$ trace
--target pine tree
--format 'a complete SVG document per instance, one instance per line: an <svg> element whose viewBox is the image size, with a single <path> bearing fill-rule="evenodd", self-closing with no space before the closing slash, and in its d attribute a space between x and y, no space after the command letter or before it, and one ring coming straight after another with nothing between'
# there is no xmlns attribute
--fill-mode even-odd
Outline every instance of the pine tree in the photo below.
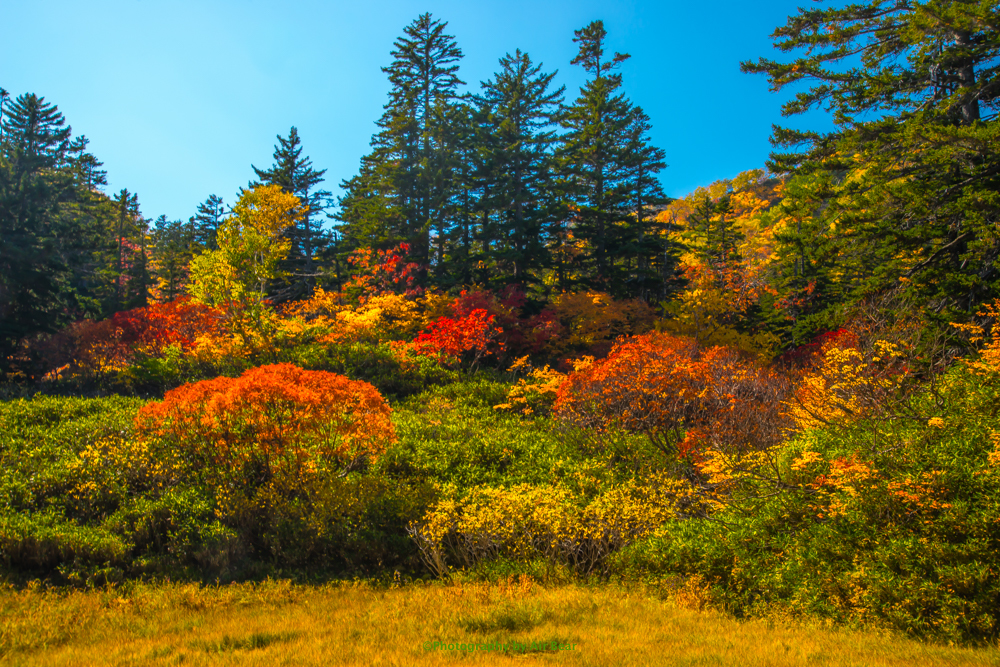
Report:
<svg viewBox="0 0 1000 667"><path fill-rule="evenodd" d="M316 219L325 209L331 193L317 188L324 180L325 170L315 170L310 159L302 156L302 148L297 129L293 125L287 139L278 135L273 155L274 163L269 169L253 168L260 181L249 184L251 189L259 185L277 185L285 191L298 197L303 210L298 223L287 231L286 236L291 242L291 249L282 271L291 278L291 285L277 296L282 300L303 297L315 286L317 274L316 258L329 242L328 235L323 232Z"/></svg>
<svg viewBox="0 0 1000 667"><path fill-rule="evenodd" d="M22 340L40 333L54 332L74 318L96 308L91 296L96 288L92 253L97 244L107 199L93 190L104 181L99 162L86 151L86 138L72 140L70 129L56 106L33 94L23 94L4 107L0 147L0 329L0 372L6 372L16 361L13 357Z"/></svg>
<svg viewBox="0 0 1000 667"><path fill-rule="evenodd" d="M575 33L574 41L579 44L579 52L571 63L581 65L590 76L574 103L563 110L561 122L566 131L559 153L562 174L567 193L576 210L572 231L575 236L589 244L588 262L589 282L622 297L628 293L629 263L638 264L638 249L632 241L647 234L645 215L630 220L633 205L648 198L651 205L658 195L648 187L653 174L664 167L658 153L646 151L644 138L648 130L648 119L620 91L623 79L615 70L630 56L618 53L605 57L606 32L602 21L595 21ZM643 189L641 197L633 190L637 185ZM635 180L636 171L644 173L641 179Z"/></svg>
<svg viewBox="0 0 1000 667"><path fill-rule="evenodd" d="M214 250L218 248L217 239L218 230L225 218L225 208L223 199L212 193L204 202L198 205L196 215L191 218L189 223L192 228L192 240L194 244L205 250Z"/></svg>
<svg viewBox="0 0 1000 667"><path fill-rule="evenodd" d="M378 122L379 131L372 139L372 154L363 159L361 175L343 183L346 193L340 200L344 234L351 240L347 245L358 244L362 238L383 238L391 242L405 241L410 244L411 258L425 266L429 264L431 228L435 226L439 235L448 228L446 217L451 208L455 184L452 176L454 143L450 143L448 128L441 125L454 116L449 107L457 102L457 87L463 83L456 74L462 54L453 37L445 33L446 24L424 13L404 29L404 35L394 43L393 62L382 70L388 75L391 87L384 114ZM384 212L390 213L385 221L376 218ZM363 204L368 198L375 198L371 207Z"/></svg>

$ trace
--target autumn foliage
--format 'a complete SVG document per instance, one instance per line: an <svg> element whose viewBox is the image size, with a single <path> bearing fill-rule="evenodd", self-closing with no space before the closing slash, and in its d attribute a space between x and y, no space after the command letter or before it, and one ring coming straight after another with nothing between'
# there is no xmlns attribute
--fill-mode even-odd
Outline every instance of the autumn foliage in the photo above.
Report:
<svg viewBox="0 0 1000 667"><path fill-rule="evenodd" d="M758 367L727 348L699 348L694 340L654 332L618 341L607 359L579 367L559 388L554 410L558 416L582 426L600 429L613 426L646 434L657 448L671 456L683 457L697 456L707 448L742 449L761 449L780 441L785 420L782 403L789 390L788 381L776 372Z"/></svg>
<svg viewBox="0 0 1000 667"><path fill-rule="evenodd" d="M268 479L282 472L306 472L324 468L352 469L378 456L395 437L388 404L370 384L327 372L302 370L290 364L278 364L250 369L238 378L223 377L184 385L166 393L163 401L148 404L141 409L135 422L141 436L165 441L212 467L257 467L263 478Z"/></svg>
<svg viewBox="0 0 1000 667"><path fill-rule="evenodd" d="M75 326L71 333L76 340L78 360L93 368L117 368L126 366L134 360L136 353L153 356L161 354L168 346L176 346L184 352L194 349L199 338L212 335L218 330L220 314L212 308L196 302L187 297L181 297L173 301L120 312L108 319L100 322L83 322Z"/></svg>
<svg viewBox="0 0 1000 667"><path fill-rule="evenodd" d="M892 417L893 408L903 395L909 368L899 345L878 339L869 345L859 345L857 337L843 330L819 338L809 368L801 379L790 404L790 414L799 427L805 429L848 423L867 417Z"/></svg>
<svg viewBox="0 0 1000 667"><path fill-rule="evenodd" d="M413 297L422 293L423 289L418 286L416 280L421 266L413 262L407 262L406 258L410 251L410 244L402 243L388 250L376 250L366 247L355 250L348 258L353 275L343 287L342 292L348 300L365 302L366 297L392 293L398 293Z"/></svg>
<svg viewBox="0 0 1000 667"><path fill-rule="evenodd" d="M494 324L496 316L487 314L484 309L475 309L466 315L452 318L441 317L431 324L426 331L420 333L414 340L414 348L428 355L442 354L446 357L459 358L466 353L471 353L474 365L483 357L502 331ZM495 343L496 349L502 349L502 343Z"/></svg>

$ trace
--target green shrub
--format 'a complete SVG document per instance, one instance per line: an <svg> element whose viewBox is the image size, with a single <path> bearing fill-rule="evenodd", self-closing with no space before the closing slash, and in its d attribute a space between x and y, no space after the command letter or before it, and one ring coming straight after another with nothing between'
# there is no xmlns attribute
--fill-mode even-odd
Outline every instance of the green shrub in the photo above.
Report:
<svg viewBox="0 0 1000 667"><path fill-rule="evenodd" d="M918 394L895 416L857 419L849 425L806 431L788 441L769 457L772 471L744 469L740 484L732 484L727 506L712 518L672 522L619 555L614 565L622 576L660 578L678 574L708 583L712 601L738 615L760 615L774 612L823 616L842 622L881 625L909 633L951 641L993 639L1000 633L1000 427L994 416L998 393L994 382L958 365L941 380L938 394Z"/></svg>
<svg viewBox="0 0 1000 667"><path fill-rule="evenodd" d="M520 484L549 484L559 480L592 494L604 480L617 478L608 460L589 457L585 446L591 434L578 429L566 428L548 417L529 420L492 408L493 401L503 399L508 385L494 382L471 380L433 388L400 404L393 415L399 442L388 450L382 464L386 469L456 485L463 489L478 486L508 486Z"/></svg>
<svg viewBox="0 0 1000 667"><path fill-rule="evenodd" d="M351 379L368 382L377 388L384 397L402 398L416 394L429 387L445 384L457 380L459 375L456 371L448 370L432 359L418 356L408 363L401 363L396 354L388 344L354 342L342 344L312 344L295 347L281 352L279 361L287 361L307 370L323 370L345 375Z"/></svg>
<svg viewBox="0 0 1000 667"><path fill-rule="evenodd" d="M31 514L15 514L11 513L0 515L0 558L7 568L49 572L61 566L120 566L126 563L129 546L122 538L99 528L78 525L66 520L51 512Z"/></svg>

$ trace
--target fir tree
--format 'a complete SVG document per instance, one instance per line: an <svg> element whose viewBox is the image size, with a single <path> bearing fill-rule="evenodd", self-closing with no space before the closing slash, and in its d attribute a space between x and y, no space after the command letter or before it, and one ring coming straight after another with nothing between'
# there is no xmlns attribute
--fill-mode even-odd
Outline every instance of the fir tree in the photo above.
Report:
<svg viewBox="0 0 1000 667"><path fill-rule="evenodd" d="M924 312L945 322L977 309L979 304L1000 294L1000 196L997 110L1000 97L1000 35L996 3L956 2L909 3L892 0L869 0L838 8L801 10L771 36L781 52L800 54L783 62L765 59L743 63L744 71L767 74L773 91L810 84L782 107L786 117L821 107L833 112L834 131L823 133L775 127L773 142L783 151L772 154L771 170L800 176L819 175L831 183L824 216L828 228L816 231L834 238L840 250L826 255L843 263L846 287L858 298L903 284L921 303L935 304ZM802 260L801 253L787 253L790 260Z"/></svg>
<svg viewBox="0 0 1000 667"><path fill-rule="evenodd" d="M426 266L430 261L430 241L432 225L440 235L449 228L446 217L451 208L455 185L452 172L454 157L448 153L456 148L446 124L453 115L449 107L457 102L457 87L463 83L456 74L462 54L453 37L445 33L447 24L424 13L404 29L404 35L394 43L393 62L382 70L388 75L391 87L384 114L378 122L379 131L372 139L372 154L364 158L360 177L345 182L339 219L345 222L344 233L351 239L379 237L392 242L405 241L410 244L412 259ZM376 197L374 205L366 206L361 203L369 197ZM387 220L371 219L385 212L389 213Z"/></svg>
<svg viewBox="0 0 1000 667"><path fill-rule="evenodd" d="M310 159L302 156L302 148L297 129L293 125L287 139L278 135L273 155L274 163L269 169L253 168L260 182L250 183L250 189L259 185L278 185L285 191L298 197L303 209L299 222L285 233L291 242L291 249L281 272L291 277L291 285L279 294L280 300L302 297L310 291L315 284L317 275L316 258L329 242L328 235L324 233L316 219L325 209L331 193L317 188L324 180L325 170L315 170Z"/></svg>
<svg viewBox="0 0 1000 667"><path fill-rule="evenodd" d="M148 270L148 257L147 246L149 221L140 214L137 194L122 189L113 199L115 210L112 246L114 257L111 297L111 312L115 312L147 305L149 301L149 288L152 283Z"/></svg>
<svg viewBox="0 0 1000 667"><path fill-rule="evenodd" d="M575 33L574 41L579 44L579 52L571 63L581 65L590 76L574 103L563 110L561 123L566 131L559 153L562 176L568 197L576 209L573 224L573 235L588 243L589 282L621 296L628 292L629 262L637 266L638 247L632 242L647 233L644 214L630 221L633 206L638 202L657 199L657 191L649 189L650 179L663 165L658 153L645 150L645 138L649 121L620 91L623 79L615 70L630 56L616 52L608 58L605 54L606 32L601 21L595 21ZM643 188L644 195L636 196L636 186ZM638 180L634 177L639 171L644 175Z"/></svg>
<svg viewBox="0 0 1000 667"><path fill-rule="evenodd" d="M665 195L656 174L666 167L664 151L650 144L651 123L648 116L640 107L633 107L627 130L624 154L626 176L622 186L629 197L630 216L626 226L627 247L624 253L628 265L628 294L647 299L657 295L661 299L666 297L666 284L676 267L676 255L663 252L668 230L655 220L655 211L670 200Z"/></svg>
<svg viewBox="0 0 1000 667"><path fill-rule="evenodd" d="M500 61L501 69L491 80L483 83L482 92L476 99L485 117L484 133L490 142L484 146L487 169L479 175L490 182L489 195L483 203L496 211L502 235L502 245L495 258L500 267L498 282L524 283L536 279L547 263L543 244L547 228L562 212L556 199L553 175L554 163L551 149L557 140L552 126L563 98L564 88L550 89L555 73L542 73L542 65L534 65L527 54L517 50L514 55L507 54Z"/></svg>
<svg viewBox="0 0 1000 667"><path fill-rule="evenodd" d="M188 282L188 265L193 257L196 244L193 226L180 220L170 221L162 214L155 222L150 234L151 250L151 277L154 281L156 300L160 302L169 302L181 296L185 293Z"/></svg>
<svg viewBox="0 0 1000 667"><path fill-rule="evenodd" d="M225 210L223 199L212 193L204 202L198 205L196 215L189 220L192 230L192 243L206 250L214 250L218 249L217 238L218 229L224 220Z"/></svg>
<svg viewBox="0 0 1000 667"><path fill-rule="evenodd" d="M95 306L88 296L95 289L91 251L97 242L104 198L93 193L92 188L104 179L98 161L86 152L86 139L71 140L71 131L56 106L33 94L22 94L5 107L3 121L4 134L0 146L0 313L0 373L10 368L20 341L39 333L53 332ZM84 177L85 165L93 167L89 181Z"/></svg>

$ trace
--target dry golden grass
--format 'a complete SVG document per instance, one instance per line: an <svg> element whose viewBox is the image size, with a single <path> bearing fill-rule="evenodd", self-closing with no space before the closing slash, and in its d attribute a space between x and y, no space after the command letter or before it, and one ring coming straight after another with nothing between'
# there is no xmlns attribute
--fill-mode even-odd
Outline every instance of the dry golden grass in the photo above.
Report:
<svg viewBox="0 0 1000 667"><path fill-rule="evenodd" d="M761 621L738 622L716 613L692 610L644 593L611 586L589 588L578 586L543 587L525 579L497 584L412 585L387 589L364 585L309 587L277 582L210 587L180 584L135 587L127 591L54 592L3 590L0 594L0 663L11 665L392 665L472 663L478 664L687 665L1000 665L1000 650L941 647L884 634ZM426 650L425 642L463 643L558 642L574 648L555 651L494 651Z"/></svg>

